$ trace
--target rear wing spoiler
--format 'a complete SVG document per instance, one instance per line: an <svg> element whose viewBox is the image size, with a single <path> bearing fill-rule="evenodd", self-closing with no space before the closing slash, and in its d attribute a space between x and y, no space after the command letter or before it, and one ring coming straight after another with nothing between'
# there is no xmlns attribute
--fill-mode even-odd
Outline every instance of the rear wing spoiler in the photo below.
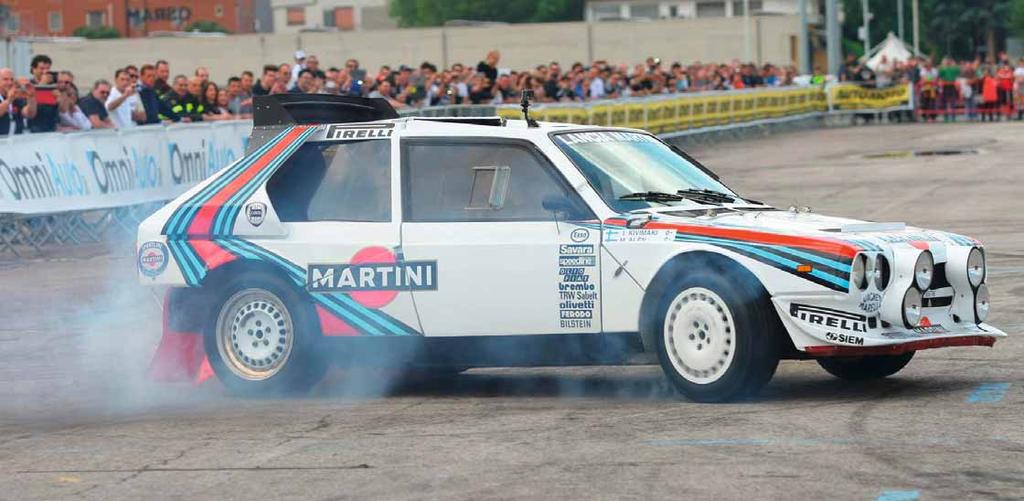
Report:
<svg viewBox="0 0 1024 501"><path fill-rule="evenodd" d="M321 94L288 93L259 96L254 97L253 104L254 114L253 119L254 125L247 149L247 154L258 148L285 128L294 125L353 123L399 118L398 114L384 98L370 98Z"/></svg>

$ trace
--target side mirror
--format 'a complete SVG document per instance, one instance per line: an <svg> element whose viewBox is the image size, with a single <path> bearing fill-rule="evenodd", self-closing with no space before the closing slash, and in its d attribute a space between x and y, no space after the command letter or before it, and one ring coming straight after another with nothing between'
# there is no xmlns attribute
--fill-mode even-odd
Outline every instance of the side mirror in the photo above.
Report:
<svg viewBox="0 0 1024 501"><path fill-rule="evenodd" d="M563 196L553 194L549 194L542 199L542 207L546 210L556 215L559 213L568 214L572 212L574 208L569 199Z"/></svg>

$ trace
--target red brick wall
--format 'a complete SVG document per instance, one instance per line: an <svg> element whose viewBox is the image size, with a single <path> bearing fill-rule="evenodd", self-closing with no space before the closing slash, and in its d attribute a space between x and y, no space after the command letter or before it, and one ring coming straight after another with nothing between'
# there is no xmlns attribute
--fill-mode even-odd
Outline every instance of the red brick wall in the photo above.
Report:
<svg viewBox="0 0 1024 501"><path fill-rule="evenodd" d="M214 21L223 26L233 33L249 33L253 31L252 0L5 0L11 11L20 17L19 35L39 35L70 36L76 28L87 25L87 14L91 11L104 12L107 25L115 27L123 36L134 37L143 36L152 31L181 31L190 23L201 20ZM63 25L60 31L51 31L48 24L50 12L61 12Z"/></svg>

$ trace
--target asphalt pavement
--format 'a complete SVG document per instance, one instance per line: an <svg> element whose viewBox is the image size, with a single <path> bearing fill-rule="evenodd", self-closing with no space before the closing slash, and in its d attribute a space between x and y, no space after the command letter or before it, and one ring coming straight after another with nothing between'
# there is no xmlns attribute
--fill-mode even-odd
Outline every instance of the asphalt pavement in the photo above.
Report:
<svg viewBox="0 0 1024 501"><path fill-rule="evenodd" d="M52 251L45 257L0 261L0 499L668 499L1024 499L1024 339L1024 189L1024 124L922 124L820 129L690 149L741 194L779 206L809 206L816 212L949 230L982 239L988 251L993 310L989 321L1012 335L994 346L921 351L895 378L854 384L830 377L812 361L784 363L760 397L739 403L714 405L689 403L670 390L657 367L475 369L444 383L394 385L380 372L351 377L337 370L307 398L244 400L227 396L217 382L198 387L149 383L143 375L161 331L159 299L136 282L130 241ZM970 155L911 155L911 151L974 150Z"/></svg>

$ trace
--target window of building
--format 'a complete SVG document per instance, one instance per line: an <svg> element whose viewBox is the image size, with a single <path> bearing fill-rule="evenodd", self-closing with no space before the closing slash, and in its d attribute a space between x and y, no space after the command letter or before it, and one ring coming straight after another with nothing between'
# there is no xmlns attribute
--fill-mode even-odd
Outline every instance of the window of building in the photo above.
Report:
<svg viewBox="0 0 1024 501"><path fill-rule="evenodd" d="M48 13L48 31L52 33L59 32L63 32L63 24L62 13L59 11L52 11Z"/></svg>
<svg viewBox="0 0 1024 501"><path fill-rule="evenodd" d="M335 26L341 30L347 31L355 29L354 7L339 7L334 10Z"/></svg>
<svg viewBox="0 0 1024 501"><path fill-rule="evenodd" d="M726 14L726 6L724 1L701 1L696 4L696 14L698 18L705 17L724 17Z"/></svg>
<svg viewBox="0 0 1024 501"><path fill-rule="evenodd" d="M591 4L592 19L596 21L621 19L621 15L620 4L614 3L604 3L600 4Z"/></svg>
<svg viewBox="0 0 1024 501"><path fill-rule="evenodd" d="M288 26L305 25L306 21L305 16L305 7L288 7L286 10L286 22Z"/></svg>
<svg viewBox="0 0 1024 501"><path fill-rule="evenodd" d="M335 143L307 143L288 159L267 183L267 191L274 209L282 222L327 221L385 222L391 221L391 165L390 160L391 142L387 140L366 140Z"/></svg>
<svg viewBox="0 0 1024 501"><path fill-rule="evenodd" d="M105 11L88 11L86 17L86 25L90 27L100 27L106 25L106 15Z"/></svg>
<svg viewBox="0 0 1024 501"><path fill-rule="evenodd" d="M9 33L17 33L20 29L20 14L11 12L7 18L6 27L6 31Z"/></svg>
<svg viewBox="0 0 1024 501"><path fill-rule="evenodd" d="M744 0L733 0L733 16L744 16ZM760 0L749 0L749 4L751 11L751 15L759 13L763 10L763 2Z"/></svg>
<svg viewBox="0 0 1024 501"><path fill-rule="evenodd" d="M323 11L323 27L336 27L335 16L335 9L327 9Z"/></svg>
<svg viewBox="0 0 1024 501"><path fill-rule="evenodd" d="M659 4L636 4L630 6L630 18L635 19L659 19Z"/></svg>
<svg viewBox="0 0 1024 501"><path fill-rule="evenodd" d="M217 4L214 9L214 13L215 17L223 17L224 13L224 8L222 4Z"/></svg>
<svg viewBox="0 0 1024 501"><path fill-rule="evenodd" d="M594 217L579 197L571 191L545 157L530 146L514 142L480 140L464 141L442 140L413 140L403 146L403 206L406 222L459 222L546 221L553 220L555 216L545 205L555 201L565 210L559 217L571 220L584 220Z"/></svg>

